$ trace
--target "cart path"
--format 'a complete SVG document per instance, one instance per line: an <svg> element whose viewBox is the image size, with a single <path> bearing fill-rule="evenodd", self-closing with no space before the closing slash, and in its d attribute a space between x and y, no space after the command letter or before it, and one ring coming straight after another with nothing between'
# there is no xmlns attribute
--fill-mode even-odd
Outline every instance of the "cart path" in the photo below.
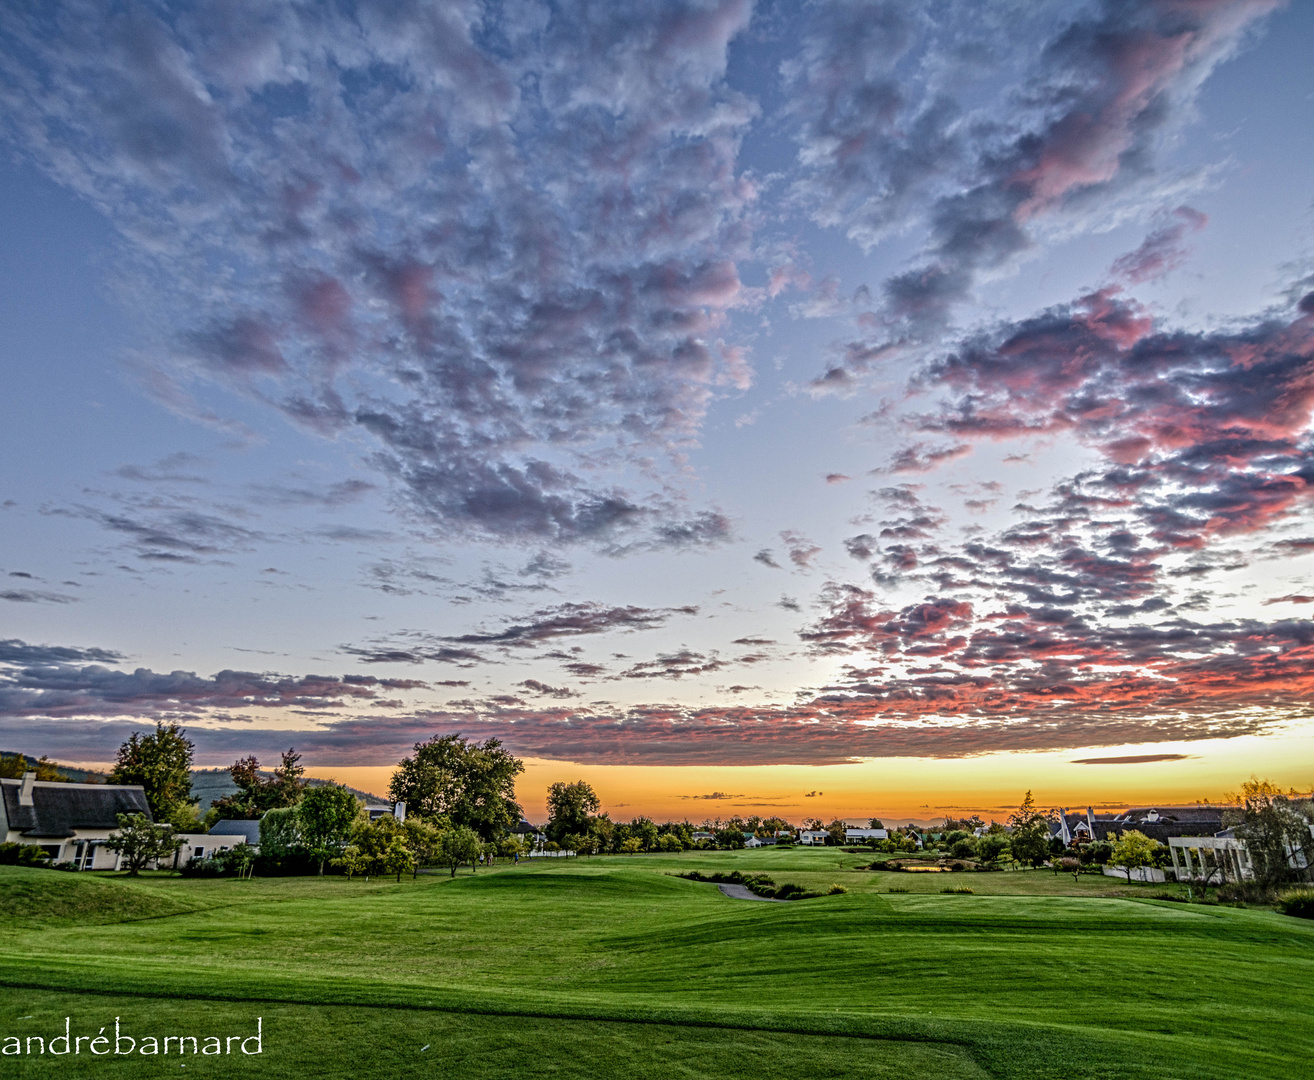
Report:
<svg viewBox="0 0 1314 1080"><path fill-rule="evenodd" d="M784 903L788 901L759 896L745 886L738 884L719 884L718 887L721 892L728 897L745 900Z"/></svg>

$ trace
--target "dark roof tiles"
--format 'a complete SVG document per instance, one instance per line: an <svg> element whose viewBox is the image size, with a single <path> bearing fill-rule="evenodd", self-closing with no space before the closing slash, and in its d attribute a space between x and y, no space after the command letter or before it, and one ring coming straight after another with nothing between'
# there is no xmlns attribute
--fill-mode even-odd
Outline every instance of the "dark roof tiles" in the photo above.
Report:
<svg viewBox="0 0 1314 1080"><path fill-rule="evenodd" d="M32 806L20 805L20 783L9 781L0 785L6 819L10 828L32 838L63 838L75 836L75 830L114 829L118 827L117 814L140 813L150 816L143 789L139 786L98 785L48 782L36 782L32 787Z"/></svg>

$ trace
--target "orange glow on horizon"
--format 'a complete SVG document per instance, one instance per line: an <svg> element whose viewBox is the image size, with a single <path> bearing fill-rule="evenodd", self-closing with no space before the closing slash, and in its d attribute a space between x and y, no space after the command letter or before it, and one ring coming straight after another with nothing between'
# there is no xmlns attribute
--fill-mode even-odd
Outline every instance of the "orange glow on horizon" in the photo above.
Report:
<svg viewBox="0 0 1314 1080"><path fill-rule="evenodd" d="M691 766L586 765L529 758L516 790L529 820L539 823L546 817L546 788L555 781L587 780L613 819L702 820L742 815L779 816L796 824L806 817L860 819L876 816L889 823L928 823L950 815L1003 819L1031 789L1039 806L1087 807L1194 803L1202 798L1217 801L1253 774L1305 792L1314 787L1314 742L1305 734L1047 753L1005 753L954 759L900 758L827 766ZM307 767L308 775L335 780L384 796L393 770L390 766ZM1167 760L1104 764L1076 764L1080 759L1161 756Z"/></svg>

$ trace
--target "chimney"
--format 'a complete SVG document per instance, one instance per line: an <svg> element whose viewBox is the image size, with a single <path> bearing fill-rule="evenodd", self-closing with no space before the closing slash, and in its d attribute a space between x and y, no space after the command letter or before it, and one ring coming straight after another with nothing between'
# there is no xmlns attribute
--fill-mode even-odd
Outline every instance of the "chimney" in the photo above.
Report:
<svg viewBox="0 0 1314 1080"><path fill-rule="evenodd" d="M28 771L23 774L19 791L19 797L18 801L20 806L26 806L30 807L34 805L33 798L33 790L37 774L35 771Z"/></svg>
<svg viewBox="0 0 1314 1080"><path fill-rule="evenodd" d="M395 804L393 813L395 818L400 822L404 822L406 818L406 805L405 801L400 801Z"/></svg>

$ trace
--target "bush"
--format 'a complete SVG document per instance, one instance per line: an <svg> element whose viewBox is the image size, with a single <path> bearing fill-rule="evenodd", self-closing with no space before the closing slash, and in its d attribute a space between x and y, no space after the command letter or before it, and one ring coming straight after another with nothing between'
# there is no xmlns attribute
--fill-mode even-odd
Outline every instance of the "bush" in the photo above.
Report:
<svg viewBox="0 0 1314 1080"><path fill-rule="evenodd" d="M832 884L828 890L826 895L838 895L847 893L847 889L843 886L838 884Z"/></svg>
<svg viewBox="0 0 1314 1080"><path fill-rule="evenodd" d="M0 847L0 865L40 866L44 867L48 865L50 858L48 854L38 846L32 844L10 843L2 843Z"/></svg>
<svg viewBox="0 0 1314 1080"><path fill-rule="evenodd" d="M887 889L887 893L892 893L905 894L910 891L907 887L895 886Z"/></svg>
<svg viewBox="0 0 1314 1080"><path fill-rule="evenodd" d="M1231 904L1251 904L1262 905L1271 903L1274 899L1272 892L1262 884L1252 881L1230 883L1222 885L1216 890L1216 897L1221 902Z"/></svg>
<svg viewBox="0 0 1314 1080"><path fill-rule="evenodd" d="M965 837L956 841L951 845L950 852L953 857L957 859L971 859L977 854L977 845L973 839Z"/></svg>
<svg viewBox="0 0 1314 1080"><path fill-rule="evenodd" d="M792 900L817 897L822 894L806 891L801 885L786 883L777 887L772 879L763 874L745 875L738 870L727 873L718 872L708 875L695 871L690 871L676 876L689 880L722 884L736 884L744 886L757 895L769 899Z"/></svg>
<svg viewBox="0 0 1314 1080"><path fill-rule="evenodd" d="M1278 908L1284 914L1300 918L1314 919L1314 889L1308 888L1300 888L1283 893L1278 899Z"/></svg>
<svg viewBox="0 0 1314 1080"><path fill-rule="evenodd" d="M974 891L970 887L962 886L955 886L951 887L945 887L940 890L942 894L974 895Z"/></svg>

